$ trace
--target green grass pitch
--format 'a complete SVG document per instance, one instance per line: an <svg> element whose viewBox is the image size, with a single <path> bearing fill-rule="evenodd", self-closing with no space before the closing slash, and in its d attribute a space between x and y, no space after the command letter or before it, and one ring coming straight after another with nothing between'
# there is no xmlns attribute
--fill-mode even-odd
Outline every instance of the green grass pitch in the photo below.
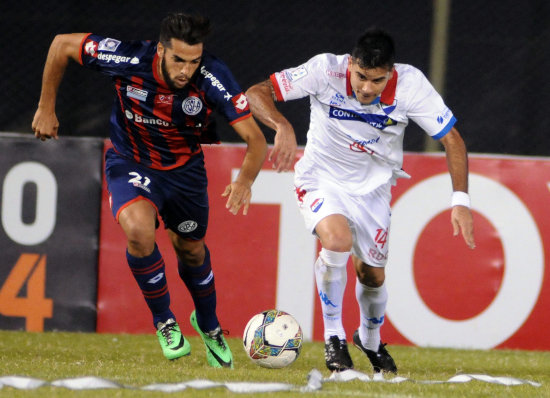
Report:
<svg viewBox="0 0 550 398"><path fill-rule="evenodd" d="M170 393L145 391L137 389L149 384L182 382L199 379L205 379L218 382L270 382L287 383L299 387L307 385L307 374L314 368L320 370L324 378L330 375L324 364L322 343L305 343L299 359L287 368L276 370L260 368L248 359L242 347L241 339L229 335L228 342L234 354L235 369L214 369L207 366L202 341L196 336L188 336L192 346L191 355L174 361L164 360L155 335L126 335L54 332L36 333L0 331L0 376L24 376L49 381L75 377L96 376L133 388L75 391L47 385L34 390L20 390L9 387L0 388L0 397L206 397L342 397L532 397L550 397L550 352L537 352L509 350L461 350L422 348L406 346L387 346L399 368L399 375L416 381L445 380L462 373L512 377L541 383L540 388L529 385L510 386L498 385L477 381L460 384L424 384L408 381L397 384L354 381L342 383L326 382L319 391L304 393L294 391L257 394L236 394L222 387L200 390L189 388L180 392ZM360 351L349 346L356 370L372 375L370 363Z"/></svg>

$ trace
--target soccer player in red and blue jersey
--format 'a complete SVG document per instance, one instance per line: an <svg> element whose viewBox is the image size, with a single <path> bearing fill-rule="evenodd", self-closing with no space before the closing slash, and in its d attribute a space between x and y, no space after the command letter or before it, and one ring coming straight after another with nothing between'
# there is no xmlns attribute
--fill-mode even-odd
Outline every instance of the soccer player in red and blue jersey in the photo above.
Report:
<svg viewBox="0 0 550 398"><path fill-rule="evenodd" d="M196 305L189 321L205 342L208 363L214 367L233 367L232 354L224 338L216 313L216 293L209 251L204 242L208 219L207 179L201 143L218 142L213 123L213 110L221 113L248 146L238 177L227 186L223 194L227 199L226 208L235 215L242 208L246 215L251 197L251 186L261 168L267 149L265 138L249 112L247 99L226 65L203 49L205 39L210 31L210 22L202 16L174 13L162 20L159 41L122 41L94 34L77 33L57 35L51 44L44 69L40 101L32 125L36 137L42 140L57 138L58 122L55 111L57 92L67 65L71 59L86 67L111 76L116 92L110 120L110 137L114 147L106 152L106 175L113 214L127 237L127 261L151 311L154 325L164 354L169 360L190 354L190 344L181 333L175 316L170 309L170 298L166 280L164 260L156 244L156 232L159 216L164 223L178 258L178 270Z"/></svg>

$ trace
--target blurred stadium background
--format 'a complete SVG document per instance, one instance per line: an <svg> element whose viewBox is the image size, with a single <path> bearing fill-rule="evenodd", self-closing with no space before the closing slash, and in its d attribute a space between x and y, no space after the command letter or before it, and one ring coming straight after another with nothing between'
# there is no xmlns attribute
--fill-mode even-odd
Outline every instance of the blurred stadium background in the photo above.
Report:
<svg viewBox="0 0 550 398"><path fill-rule="evenodd" d="M3 49L0 61L3 100L0 104L0 131L32 134L30 126L39 96L42 70L50 42L57 33L93 32L121 39L157 39L160 20L169 11L195 11L207 15L213 21L214 31L206 45L208 49L227 62L244 89L285 67L298 65L319 52L348 53L357 37L367 26L376 25L393 33L397 46L397 61L416 65L433 81L458 119L458 125L470 152L546 156L550 153L550 86L547 75L550 65L550 2L543 0L507 0L483 2L468 0L325 1L252 0L216 1L125 1L119 0L82 2L63 0L29 1L4 1L1 16ZM71 65L61 86L57 109L63 136L86 136L107 137L112 91L110 79ZM304 144L308 121L308 100L281 105L282 110L294 124L300 144ZM405 150L422 151L426 149L424 136L416 126L410 126L405 139ZM235 141L238 137L223 123L219 123L223 141ZM272 140L272 134L266 130L267 137Z"/></svg>

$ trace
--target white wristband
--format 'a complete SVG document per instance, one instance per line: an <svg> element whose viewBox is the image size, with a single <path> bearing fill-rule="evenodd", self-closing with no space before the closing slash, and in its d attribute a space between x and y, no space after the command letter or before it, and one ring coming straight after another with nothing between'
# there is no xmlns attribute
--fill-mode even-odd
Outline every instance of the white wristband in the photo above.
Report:
<svg viewBox="0 0 550 398"><path fill-rule="evenodd" d="M452 195L451 206L451 207L458 206L464 206L468 208L470 208L471 204L470 201L470 197L468 193L460 191L454 191Z"/></svg>

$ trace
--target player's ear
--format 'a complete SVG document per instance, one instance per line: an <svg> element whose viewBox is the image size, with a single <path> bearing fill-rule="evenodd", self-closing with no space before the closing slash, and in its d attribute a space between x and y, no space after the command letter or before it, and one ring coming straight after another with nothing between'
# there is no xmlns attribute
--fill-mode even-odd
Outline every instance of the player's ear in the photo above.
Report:
<svg viewBox="0 0 550 398"><path fill-rule="evenodd" d="M162 43L160 42L158 42L157 47L157 56L158 54L159 58L162 58L164 54L164 47Z"/></svg>

